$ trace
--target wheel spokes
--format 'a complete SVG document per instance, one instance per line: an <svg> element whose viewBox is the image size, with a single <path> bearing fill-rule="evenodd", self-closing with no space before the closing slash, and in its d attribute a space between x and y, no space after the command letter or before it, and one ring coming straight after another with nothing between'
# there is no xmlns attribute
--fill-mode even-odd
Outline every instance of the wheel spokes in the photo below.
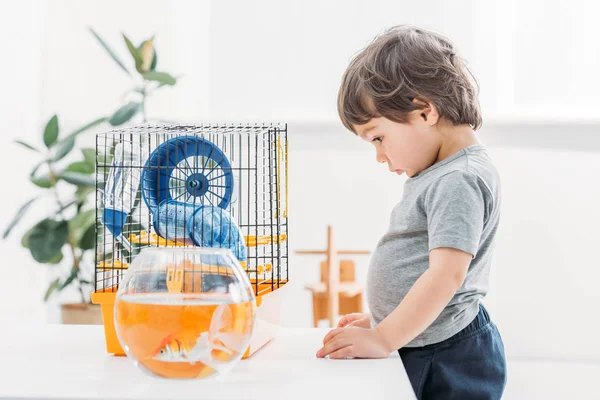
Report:
<svg viewBox="0 0 600 400"><path fill-rule="evenodd" d="M179 199L179 198L189 192L186 192L188 191L184 192L179 195L175 198L173 199L175 200Z"/></svg>
<svg viewBox="0 0 600 400"><path fill-rule="evenodd" d="M213 195L221 199L222 200L224 200L224 198L220 196L213 192L209 189L208 192L212 193Z"/></svg>
<svg viewBox="0 0 600 400"><path fill-rule="evenodd" d="M178 166L175 168L179 171L187 178L189 177L189 175L185 173L183 169L182 169Z"/></svg>
<svg viewBox="0 0 600 400"><path fill-rule="evenodd" d="M227 175L225 174L221 175L220 175L216 177L214 177L208 180L210 181L223 177L224 177Z"/></svg>

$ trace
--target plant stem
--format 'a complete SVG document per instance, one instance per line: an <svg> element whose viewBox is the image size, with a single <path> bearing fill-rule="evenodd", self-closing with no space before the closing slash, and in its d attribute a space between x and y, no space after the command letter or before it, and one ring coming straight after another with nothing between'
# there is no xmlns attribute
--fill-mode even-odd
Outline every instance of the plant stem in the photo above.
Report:
<svg viewBox="0 0 600 400"><path fill-rule="evenodd" d="M59 195L57 189L56 191L57 178L56 174L52 167L52 162L48 160L49 175L50 183L58 205L59 206L59 210L58 212L63 219L64 219L63 212L65 208L65 207L60 200Z"/></svg>
<svg viewBox="0 0 600 400"><path fill-rule="evenodd" d="M81 297L81 301L82 303L86 303L86 299L82 288L82 284L80 282L78 287Z"/></svg>

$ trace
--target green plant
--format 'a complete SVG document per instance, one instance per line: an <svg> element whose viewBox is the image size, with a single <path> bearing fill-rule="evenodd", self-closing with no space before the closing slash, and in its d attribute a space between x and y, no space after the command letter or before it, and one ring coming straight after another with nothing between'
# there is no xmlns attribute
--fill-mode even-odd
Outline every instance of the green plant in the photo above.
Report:
<svg viewBox="0 0 600 400"><path fill-rule="evenodd" d="M125 92L123 97L133 97L113 113L108 120L110 124L114 126L123 124L127 122L139 113L142 113L143 122L147 122L146 102L149 96L159 89L164 86L174 86L178 80L169 73L157 71L157 53L154 47L154 36L149 39L143 41L137 48L125 34L122 35L127 48L133 60L137 74L131 72L124 64L117 55L99 35L91 28L89 28L92 34L120 68L132 78L133 82L133 87Z"/></svg>
<svg viewBox="0 0 600 400"><path fill-rule="evenodd" d="M79 148L81 154L79 160L66 164L65 159L75 149L77 137L92 128L104 123L116 126L124 124L132 120L136 115L141 114L143 122L147 122L146 101L157 90L165 85L174 86L177 81L173 76L165 72L156 71L157 55L154 45L154 37L145 40L137 47L123 34L125 44L133 60L136 73L132 73L99 35L90 28L92 34L120 68L126 72L133 80L133 87L125 93L128 100L122 104L109 116L99 118L67 135L61 135L58 115L52 116L45 126L42 136L43 146L35 146L19 140L15 142L40 155L40 159L29 175L31 183L43 190L41 194L27 201L18 211L4 233L3 238L7 238L13 229L31 207L38 203L42 197L51 197L56 205L41 221L34 224L22 237L21 244L30 251L32 257L39 263L54 265L62 263L66 250L72 260L68 274L64 276L60 276L50 283L44 297L45 302L53 294L73 285L77 285L83 303L90 301L83 286L92 285L93 275L87 268L92 257L86 257L95 248L96 230L102 227L97 223L94 202L90 199L96 188L95 175L97 165L110 165L112 154L96 154L95 148ZM101 172L108 173L107 168L103 167Z"/></svg>

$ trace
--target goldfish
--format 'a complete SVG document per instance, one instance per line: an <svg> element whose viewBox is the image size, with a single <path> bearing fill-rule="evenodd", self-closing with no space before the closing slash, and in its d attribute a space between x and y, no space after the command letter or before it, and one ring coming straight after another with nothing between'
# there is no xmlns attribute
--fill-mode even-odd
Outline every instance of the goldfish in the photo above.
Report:
<svg viewBox="0 0 600 400"><path fill-rule="evenodd" d="M184 362L192 364L199 361L218 371L220 364L236 357L242 349L243 339L242 335L226 331L232 319L231 311L226 304L221 304L215 310L212 316L209 330L203 332L197 337L195 332L190 329L181 330L164 338L152 355L153 359L165 362Z"/></svg>
<svg viewBox="0 0 600 400"><path fill-rule="evenodd" d="M224 345L221 340L208 337L210 332L202 332L196 340L190 340L191 331L181 331L176 334L170 335L162 341L157 351L154 352L153 359L166 362L186 362L192 364L196 362L201 362L217 370L215 361L222 361L235 357L236 351Z"/></svg>

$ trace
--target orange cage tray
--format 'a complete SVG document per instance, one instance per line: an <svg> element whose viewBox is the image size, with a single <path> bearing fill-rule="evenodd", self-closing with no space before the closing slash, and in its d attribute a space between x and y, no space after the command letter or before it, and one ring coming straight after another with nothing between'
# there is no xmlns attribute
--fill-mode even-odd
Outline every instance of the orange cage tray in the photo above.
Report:
<svg viewBox="0 0 600 400"><path fill-rule="evenodd" d="M271 282L262 283L258 285L258 295L256 295L256 322L249 346L242 358L245 359L249 357L265 345L275 337L280 320L282 299L285 294L287 281L282 281L279 287L272 288ZM114 322L114 306L116 298L116 288L112 287L105 290L96 292L91 294L92 303L101 305L105 334L106 348L107 352L116 356L124 356L125 353L117 337ZM253 288L256 290L254 283Z"/></svg>

